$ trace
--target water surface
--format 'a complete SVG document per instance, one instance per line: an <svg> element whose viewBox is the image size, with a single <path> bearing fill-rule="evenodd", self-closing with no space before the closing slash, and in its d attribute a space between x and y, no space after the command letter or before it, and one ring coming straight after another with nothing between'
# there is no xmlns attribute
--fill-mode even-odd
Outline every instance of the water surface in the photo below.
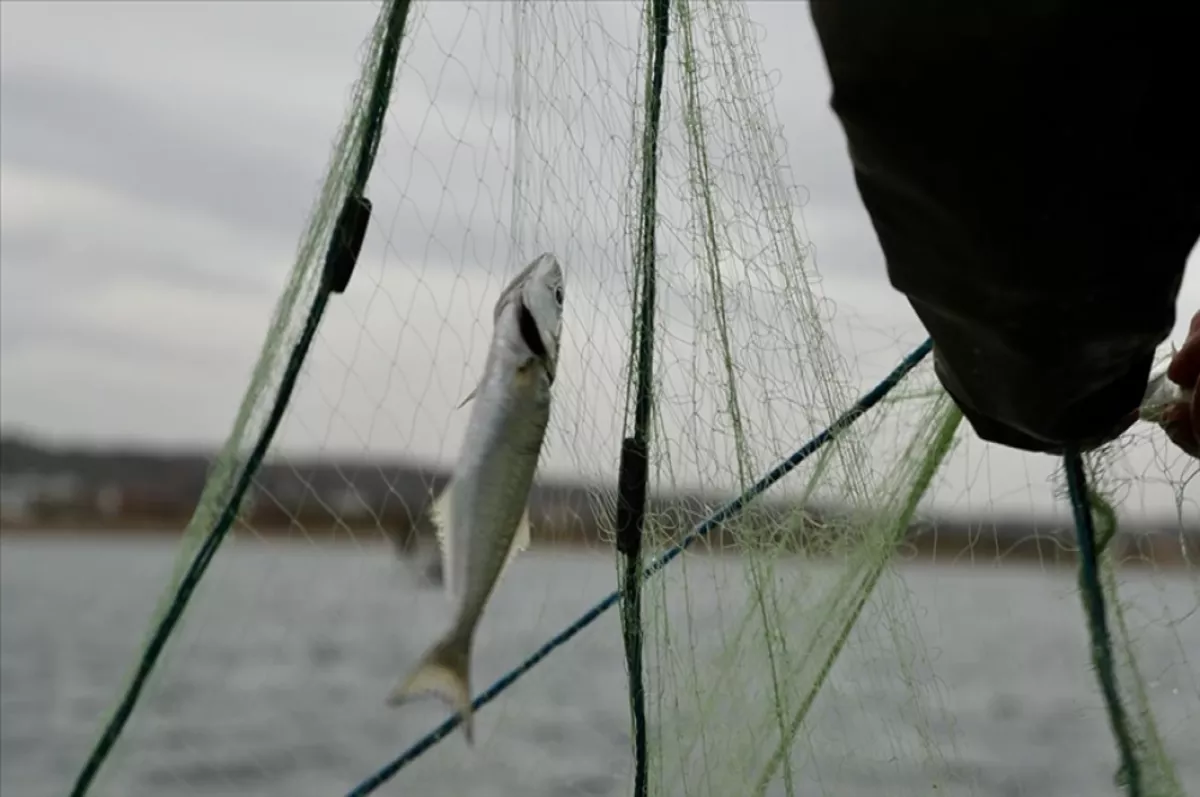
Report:
<svg viewBox="0 0 1200 797"><path fill-rule="evenodd" d="M446 716L437 703L388 708L382 699L448 617L446 602L380 547L239 543L222 550L105 773L95 794L125 797L338 797ZM937 678L934 685L905 683L902 662L880 660L837 671L798 753L797 793L884 797L908 794L1069 797L1114 795L1115 752L1094 684L1073 573L1065 570L915 565L902 568L921 644ZM0 546L0 791L6 797L63 797L125 681L171 568L176 548L170 541L5 538ZM630 753L625 673L617 615L613 611L544 662L476 718L477 749L468 752L459 734L445 740L377 793L429 797L623 797L629 793ZM1137 600L1139 654L1159 720L1188 792L1200 796L1200 612L1179 620L1200 601L1200 587L1183 575L1130 575L1126 598ZM533 551L514 562L479 632L473 684L480 690L614 586L614 566L606 553ZM736 558L708 559L725 580L687 591L699 625L742 583ZM894 742L912 730L938 751L938 790L932 793L922 745ZM707 794L702 779L691 779L688 794ZM938 706L913 705L927 694L936 696Z"/></svg>

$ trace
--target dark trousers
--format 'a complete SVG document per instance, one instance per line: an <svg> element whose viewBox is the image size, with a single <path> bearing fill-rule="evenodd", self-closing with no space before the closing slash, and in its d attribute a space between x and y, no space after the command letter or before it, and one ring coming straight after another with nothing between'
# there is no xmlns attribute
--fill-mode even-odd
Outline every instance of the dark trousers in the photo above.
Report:
<svg viewBox="0 0 1200 797"><path fill-rule="evenodd" d="M858 188L885 253L890 281L910 302L933 338L937 374L981 438L1022 449L1055 453L1067 445L1093 446L1111 439L1128 426L1144 392L1154 351L1171 332L1186 258L1200 236L1200 8L1194 3L1103 3L894 0L811 0L811 11L833 83L832 106L846 134Z"/></svg>

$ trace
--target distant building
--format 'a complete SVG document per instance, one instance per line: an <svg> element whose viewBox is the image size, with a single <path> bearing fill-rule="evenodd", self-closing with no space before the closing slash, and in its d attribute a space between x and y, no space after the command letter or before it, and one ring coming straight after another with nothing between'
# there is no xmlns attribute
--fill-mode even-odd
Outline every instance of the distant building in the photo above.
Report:
<svg viewBox="0 0 1200 797"><path fill-rule="evenodd" d="M107 519L111 519L120 515L125 505L123 488L117 484L109 483L96 490L95 495L95 507L100 516Z"/></svg>
<svg viewBox="0 0 1200 797"><path fill-rule="evenodd" d="M20 482L13 476L0 481L0 520L7 522L18 522L27 520L33 515L34 501L34 494L25 484Z"/></svg>
<svg viewBox="0 0 1200 797"><path fill-rule="evenodd" d="M345 520L359 519L369 514L371 510L365 499L353 486L346 486L332 490L330 494L324 497L332 512L338 517Z"/></svg>
<svg viewBox="0 0 1200 797"><path fill-rule="evenodd" d="M0 482L0 519L11 522L28 520L36 515L40 507L72 504L78 500L81 492L78 478L69 473L40 474L36 473L16 473L4 475Z"/></svg>

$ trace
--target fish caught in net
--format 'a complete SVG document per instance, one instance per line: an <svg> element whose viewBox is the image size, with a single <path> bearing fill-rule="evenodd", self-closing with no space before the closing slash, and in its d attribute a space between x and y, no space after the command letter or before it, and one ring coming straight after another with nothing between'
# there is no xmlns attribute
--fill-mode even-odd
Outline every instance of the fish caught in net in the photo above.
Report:
<svg viewBox="0 0 1200 797"><path fill-rule="evenodd" d="M821 258L808 230L803 154L788 153L760 46L768 34L743 2L389 2L364 46L364 68L238 417L185 535L154 622L179 615L92 790L108 795L347 794L447 719L442 703L389 708L385 696L451 617L440 588L419 587L395 562L435 546L429 512L463 439L467 397L482 375L498 292L540 251L556 254L569 285L549 424L530 501L532 544L505 569L476 635L471 681L477 695L621 585L625 563L614 547L622 441L633 433L641 334L654 358L646 439L648 486L639 568L647 566L845 413L923 339L895 333L860 296L857 272ZM1092 670L1088 636L1074 578L1075 536L1059 462L980 442L923 359L877 402L739 512L728 514L641 583L639 613L647 794L669 796L1119 794L1118 758ZM1194 746L1200 727L1200 580L1195 465L1148 423L1086 458L1120 692L1147 797L1200 793ZM635 771L623 629L614 609L552 651L475 713L475 750L450 733L369 785L378 794L628 795ZM327 253L346 231L337 222L360 195L372 205L356 264L344 292L328 293ZM654 88L656 13L669 24L659 93ZM653 322L640 332L648 283L654 285ZM653 251L645 252L646 218L655 230Z"/></svg>

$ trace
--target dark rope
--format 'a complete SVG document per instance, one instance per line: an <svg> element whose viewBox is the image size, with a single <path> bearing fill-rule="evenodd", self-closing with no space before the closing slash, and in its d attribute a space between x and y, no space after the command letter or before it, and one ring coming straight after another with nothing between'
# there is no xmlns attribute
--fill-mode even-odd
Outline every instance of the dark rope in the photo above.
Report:
<svg viewBox="0 0 1200 797"><path fill-rule="evenodd" d="M363 195L372 171L382 137L385 119L388 111L402 41L404 36L411 0L390 0L389 5L382 13L388 14L375 80L372 85L364 124L365 131L360 143L351 191L351 195Z"/></svg>
<svg viewBox="0 0 1200 797"><path fill-rule="evenodd" d="M354 178L331 240L320 285L310 307L303 331L292 349L269 416L216 523L198 550L140 658L136 671L118 706L84 765L71 791L71 797L85 797L124 729L163 650L207 568L237 517L243 498L266 455L289 404L297 380L333 291L344 289L358 252L369 213L369 203L361 196L374 162L389 99L410 0L394 0L382 13L389 14L364 123L367 129L359 142Z"/></svg>
<svg viewBox="0 0 1200 797"><path fill-rule="evenodd" d="M272 412L239 480L217 523L198 551L178 587L166 612L141 656L134 676L118 707L84 766L71 792L71 797L84 797L127 723L167 641L170 637L222 540L236 518L241 500L266 452L286 409L289 398L328 300L329 292L321 291L317 296L301 336L293 350Z"/></svg>
<svg viewBox="0 0 1200 797"><path fill-rule="evenodd" d="M1111 635L1108 626L1104 595L1099 574L1098 549L1083 460L1079 450L1069 450L1064 457L1064 468L1075 522L1079 557L1079 582L1082 602L1087 613L1092 658L1121 760L1121 768L1118 779L1124 783L1128 797L1142 797L1140 764L1126 714L1119 695Z"/></svg>
<svg viewBox="0 0 1200 797"><path fill-rule="evenodd" d="M669 0L648 0L650 15L650 79L646 87L646 121L643 140L641 202L636 258L637 272L641 278L641 303L635 325L636 372L637 376L633 436L623 441L618 477L618 496L615 523L616 545L623 558L621 623L629 685L635 762L633 797L645 797L647 793L649 760L645 708L645 691L642 656L643 640L641 594L641 551L648 485L648 452L653 400L653 346L655 338L657 193L658 153L666 50L669 32Z"/></svg>
<svg viewBox="0 0 1200 797"><path fill-rule="evenodd" d="M740 513L748 503L763 493L841 433L845 431L893 390L903 378L929 354L933 343L927 339L907 356L877 385L861 397L829 426L768 472L753 485L736 498L723 505L699 524L679 542L651 561L640 575L644 582L663 569L694 543ZM616 589L595 604L575 621L551 638L532 654L474 698L471 709L477 712L496 698L548 656L590 625L621 599L622 593ZM347 793L346 797L367 797L456 729L461 722L461 715L456 712L394 759Z"/></svg>

